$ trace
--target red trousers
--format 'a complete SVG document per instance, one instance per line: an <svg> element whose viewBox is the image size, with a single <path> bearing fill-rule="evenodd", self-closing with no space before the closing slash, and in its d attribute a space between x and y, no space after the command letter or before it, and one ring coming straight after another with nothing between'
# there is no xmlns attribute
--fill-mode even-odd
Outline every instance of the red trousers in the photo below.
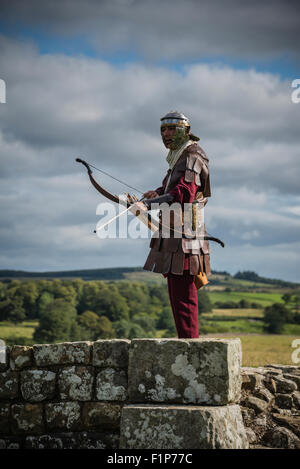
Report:
<svg viewBox="0 0 300 469"><path fill-rule="evenodd" d="M194 282L194 276L189 274L189 270L184 270L183 275L167 274L167 277L169 296L177 331L178 338L199 338L198 319L198 304L197 289Z"/></svg>

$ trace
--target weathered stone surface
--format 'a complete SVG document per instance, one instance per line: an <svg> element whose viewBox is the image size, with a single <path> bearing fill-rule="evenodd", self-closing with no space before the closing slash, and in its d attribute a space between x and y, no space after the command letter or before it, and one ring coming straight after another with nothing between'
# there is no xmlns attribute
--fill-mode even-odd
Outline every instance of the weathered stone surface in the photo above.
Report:
<svg viewBox="0 0 300 469"><path fill-rule="evenodd" d="M20 443L20 439L21 438L12 436L8 438L5 437L0 439L0 449L20 449L21 445Z"/></svg>
<svg viewBox="0 0 300 469"><path fill-rule="evenodd" d="M246 406L252 408L257 414L262 412L266 411L266 410L268 406L268 402L266 402L266 401L250 395L246 400L245 403Z"/></svg>
<svg viewBox="0 0 300 469"><path fill-rule="evenodd" d="M253 391L262 384L263 375L259 374L256 370L254 370L251 368L242 368L241 372L242 374L242 389L246 390Z"/></svg>
<svg viewBox="0 0 300 469"><path fill-rule="evenodd" d="M300 375L288 373L286 374L284 374L283 377L291 381L295 382L296 386L297 384L297 389L300 390Z"/></svg>
<svg viewBox="0 0 300 469"><path fill-rule="evenodd" d="M95 366L115 368L128 368L128 363L129 349L131 341L124 339L114 339L110 340L101 340L94 342L93 347L93 365Z"/></svg>
<svg viewBox="0 0 300 469"><path fill-rule="evenodd" d="M76 402L62 402L58 403L52 403L46 404L45 408L46 416L47 428L50 429L73 430L77 429L80 423L80 405Z"/></svg>
<svg viewBox="0 0 300 469"><path fill-rule="evenodd" d="M275 405L280 408L283 409L289 409L291 408L293 403L292 396L288 394L281 394L277 393L275 397Z"/></svg>
<svg viewBox="0 0 300 469"><path fill-rule="evenodd" d="M254 444L257 441L257 437L255 433L251 428L247 427L245 428L248 441L250 444Z"/></svg>
<svg viewBox="0 0 300 469"><path fill-rule="evenodd" d="M263 378L262 385L265 386L272 394L276 393L276 384L273 378L269 376L264 379Z"/></svg>
<svg viewBox="0 0 300 469"><path fill-rule="evenodd" d="M60 372L58 380L58 384L60 396L61 399L72 400L87 401L92 399L93 381L94 380L93 373L91 367L75 366L65 368Z"/></svg>
<svg viewBox="0 0 300 469"><path fill-rule="evenodd" d="M278 427L280 428L275 428L271 435L271 443L273 448L299 449L300 449L300 441L298 437L291 431L286 428L282 427Z"/></svg>
<svg viewBox="0 0 300 469"><path fill-rule="evenodd" d="M11 417L12 429L13 433L39 433L43 432L44 428L43 421L43 412L41 404L31 404L27 403L25 404L16 404L12 405L11 409L12 419Z"/></svg>
<svg viewBox="0 0 300 469"><path fill-rule="evenodd" d="M44 366L62 364L87 364L90 362L91 346L91 342L66 342L64 343L52 344L48 344L34 345L33 350L34 358L37 366Z"/></svg>
<svg viewBox="0 0 300 469"><path fill-rule="evenodd" d="M253 392L253 396L263 400L269 403L270 402L274 400L274 397L272 393L267 389L262 387L262 388L255 389Z"/></svg>
<svg viewBox="0 0 300 469"><path fill-rule="evenodd" d="M294 407L298 410L300 410L300 393L299 391L295 391L292 395L293 403Z"/></svg>
<svg viewBox="0 0 300 469"><path fill-rule="evenodd" d="M129 398L131 402L151 402L184 403L214 405L222 405L233 402L238 402L240 398L241 382L240 364L241 360L241 345L239 339L148 339L133 339L129 354Z"/></svg>
<svg viewBox="0 0 300 469"><path fill-rule="evenodd" d="M199 406L173 406L151 405L125 405L122 411L120 441L120 448L125 449L204 449L212 448L233 449L248 448L248 441L239 406L237 405L203 407Z"/></svg>
<svg viewBox="0 0 300 469"><path fill-rule="evenodd" d="M21 392L24 400L31 402L39 402L44 400L53 398L55 393L55 382L56 374L53 372L45 370L27 370L21 372Z"/></svg>
<svg viewBox="0 0 300 469"><path fill-rule="evenodd" d="M300 416L288 416L275 413L273 413L272 416L273 420L278 424L287 428L297 435L299 438L300 436Z"/></svg>
<svg viewBox="0 0 300 469"><path fill-rule="evenodd" d="M276 370L278 370L284 373L293 373L300 374L300 366L294 365L288 365L272 364L268 364L270 365L266 365L265 368L270 368Z"/></svg>
<svg viewBox="0 0 300 469"><path fill-rule="evenodd" d="M17 397L18 395L18 380L19 376L18 373L13 371L7 370L8 371L1 372L0 375L0 399L13 399Z"/></svg>
<svg viewBox="0 0 300 469"><path fill-rule="evenodd" d="M26 449L103 449L117 449L119 446L119 437L117 434L88 432L77 432L75 433L60 433L48 435L34 436L28 436L26 439Z"/></svg>
<svg viewBox="0 0 300 469"><path fill-rule="evenodd" d="M82 414L84 428L90 428L113 429L118 429L120 425L121 412L122 406L117 404L94 402L84 403Z"/></svg>
<svg viewBox="0 0 300 469"><path fill-rule="evenodd" d="M40 436L30 436L26 437L26 441L25 443L26 449L62 449L64 448L62 439L54 436L52 435L42 435Z"/></svg>
<svg viewBox="0 0 300 469"><path fill-rule="evenodd" d="M297 386L295 382L284 378L282 377L274 377L274 380L276 384L276 391L277 393L286 394L290 393L296 390L297 390Z"/></svg>
<svg viewBox="0 0 300 469"><path fill-rule="evenodd" d="M33 365L33 347L29 346L22 346L16 345L11 348L10 357L10 367L12 370L25 368Z"/></svg>
<svg viewBox="0 0 300 469"><path fill-rule="evenodd" d="M113 401L125 401L127 398L127 390L128 384L126 371L122 370L116 370L112 368L106 368L97 373L96 384L96 397L98 400Z"/></svg>
<svg viewBox="0 0 300 469"><path fill-rule="evenodd" d="M262 428L266 428L267 424L267 418L266 414L259 414L259 416L257 416L253 421L253 425L254 423L255 427L259 427L260 431Z"/></svg>
<svg viewBox="0 0 300 469"><path fill-rule="evenodd" d="M9 434L10 418L10 404L0 404L0 433L5 433Z"/></svg>

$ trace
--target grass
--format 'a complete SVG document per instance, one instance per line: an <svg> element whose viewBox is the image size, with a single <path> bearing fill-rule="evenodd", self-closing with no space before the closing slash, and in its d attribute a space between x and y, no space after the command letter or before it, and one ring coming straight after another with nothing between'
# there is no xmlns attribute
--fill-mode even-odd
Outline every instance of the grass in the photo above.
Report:
<svg viewBox="0 0 300 469"><path fill-rule="evenodd" d="M33 335L34 331L38 324L38 321L25 321L17 325L11 323L6 321L2 321L4 322L0 322L0 339L4 340L8 345L17 344L27 344L31 342L33 343Z"/></svg>
<svg viewBox="0 0 300 469"><path fill-rule="evenodd" d="M262 305L262 307L268 306L276 302L284 303L282 299L281 300L282 293L278 293L246 292L242 292L234 291L230 292L220 291L211 291L207 290L209 296L212 303L221 302L229 302L231 301L238 302L243 299L252 302L258 303Z"/></svg>
<svg viewBox="0 0 300 469"><path fill-rule="evenodd" d="M203 331L203 333L249 333L255 333L259 334L263 333L263 322L259 320L244 319L228 320L218 320L212 321L206 319L200 322L200 331Z"/></svg>
<svg viewBox="0 0 300 469"><path fill-rule="evenodd" d="M262 318L263 316L263 310L261 309L256 309L252 308L246 309L238 308L235 308L231 309L215 309L210 313L204 313L200 316L206 319L213 319L213 317L229 317L236 318L234 317L256 318Z"/></svg>
<svg viewBox="0 0 300 469"><path fill-rule="evenodd" d="M264 366L268 364L296 365L292 360L292 354L295 350L292 346L293 339L299 339L300 335L270 335L266 334L258 335L257 334L251 335L243 335L239 333L235 334L226 334L226 339L227 338L239 337L241 339L242 347L242 366L249 366L253 367ZM224 337L225 334L210 334L203 337Z"/></svg>

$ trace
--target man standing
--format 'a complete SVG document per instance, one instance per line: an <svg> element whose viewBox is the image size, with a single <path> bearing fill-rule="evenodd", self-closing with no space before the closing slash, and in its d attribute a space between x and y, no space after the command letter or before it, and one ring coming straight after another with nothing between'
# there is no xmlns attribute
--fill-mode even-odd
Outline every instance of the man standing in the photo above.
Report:
<svg viewBox="0 0 300 469"><path fill-rule="evenodd" d="M143 269L163 274L167 279L170 301L179 338L195 338L199 337L198 324L198 308L197 287L208 283L207 278L210 274L210 253L208 241L196 236L192 239L186 235L186 223L183 230L183 219L181 225L182 237L174 236L171 231L169 237L163 237L161 229L158 236L153 236L150 243L150 252ZM171 204L175 202L179 203L182 209L182 214L185 215L184 204L191 204L195 207L203 207L207 202L207 197L211 196L209 176L208 158L202 148L196 143L200 139L190 132L190 123L187 117L181 113L172 111L161 118L161 134L164 145L169 151L167 158L169 168L161 186L154 191L149 191L144 194L144 203L149 211L151 204ZM206 234L205 228L201 235Z"/></svg>

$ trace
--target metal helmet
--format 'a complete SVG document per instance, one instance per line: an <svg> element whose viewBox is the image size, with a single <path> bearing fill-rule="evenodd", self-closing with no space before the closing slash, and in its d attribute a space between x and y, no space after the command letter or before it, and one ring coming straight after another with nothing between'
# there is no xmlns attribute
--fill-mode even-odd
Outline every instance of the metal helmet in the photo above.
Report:
<svg viewBox="0 0 300 469"><path fill-rule="evenodd" d="M188 118L182 113L175 111L171 111L159 120L161 120L161 126L175 126L173 125L184 127L190 127L190 123Z"/></svg>
<svg viewBox="0 0 300 469"><path fill-rule="evenodd" d="M190 127L190 122L188 118L182 113L177 111L171 111L168 113L160 119L161 121L161 127L166 126L173 126L175 125L176 127L183 128ZM189 136L191 140L198 141L200 140L200 138L189 132Z"/></svg>

